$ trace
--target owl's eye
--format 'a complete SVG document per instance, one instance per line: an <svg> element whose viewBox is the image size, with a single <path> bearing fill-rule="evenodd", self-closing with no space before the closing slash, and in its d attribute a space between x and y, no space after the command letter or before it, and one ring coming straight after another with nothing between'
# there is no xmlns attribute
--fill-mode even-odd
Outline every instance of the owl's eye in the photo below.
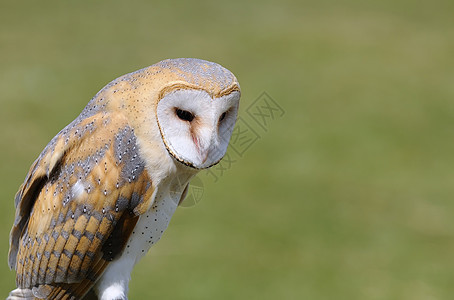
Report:
<svg viewBox="0 0 454 300"><path fill-rule="evenodd" d="M191 112L184 110L178 109L177 107L176 112L177 116L182 120L191 122L194 118L194 116Z"/></svg>
<svg viewBox="0 0 454 300"><path fill-rule="evenodd" d="M219 122L223 121L225 119L227 112L225 112L222 114L221 115L219 119Z"/></svg>

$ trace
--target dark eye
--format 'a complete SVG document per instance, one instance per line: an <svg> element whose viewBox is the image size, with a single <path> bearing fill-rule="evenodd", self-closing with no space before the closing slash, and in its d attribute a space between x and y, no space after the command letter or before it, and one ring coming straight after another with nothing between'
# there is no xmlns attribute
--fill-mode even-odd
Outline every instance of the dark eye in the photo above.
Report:
<svg viewBox="0 0 454 300"><path fill-rule="evenodd" d="M225 119L227 112L225 112L220 116L219 121L219 122L223 121Z"/></svg>
<svg viewBox="0 0 454 300"><path fill-rule="evenodd" d="M177 109L176 108L176 113L178 117L182 120L191 122L194 119L194 115L190 112L185 110Z"/></svg>

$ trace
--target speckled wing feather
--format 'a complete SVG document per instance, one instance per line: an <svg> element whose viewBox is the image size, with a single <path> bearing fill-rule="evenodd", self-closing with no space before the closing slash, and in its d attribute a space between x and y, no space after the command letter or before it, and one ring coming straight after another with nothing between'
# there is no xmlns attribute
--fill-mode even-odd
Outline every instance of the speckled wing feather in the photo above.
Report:
<svg viewBox="0 0 454 300"><path fill-rule="evenodd" d="M16 282L18 287L32 289L35 296L48 299L80 299L89 292L110 261L120 254L138 219L139 215L145 212L150 205L154 188L140 155L134 131L122 115L98 112L78 118L64 129L52 140L32 166L15 199L16 217L11 231L9 261L10 267L16 269Z"/></svg>

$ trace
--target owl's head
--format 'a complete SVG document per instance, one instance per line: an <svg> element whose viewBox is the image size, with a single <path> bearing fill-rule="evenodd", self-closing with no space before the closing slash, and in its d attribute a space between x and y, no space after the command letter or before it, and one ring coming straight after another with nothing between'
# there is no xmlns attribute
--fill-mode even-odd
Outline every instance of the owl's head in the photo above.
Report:
<svg viewBox="0 0 454 300"><path fill-rule="evenodd" d="M204 60L188 58L178 58L165 60L151 66L120 77L110 83L94 97L85 110L86 115L96 108L98 109L107 105L110 110L119 111L126 116L133 127L143 150L149 152L148 156L156 160L158 164L163 154L168 154L180 163L196 169L202 169L207 168L219 162L225 154L237 117L240 95L240 89L238 81L231 72L218 64Z"/></svg>
<svg viewBox="0 0 454 300"><path fill-rule="evenodd" d="M239 85L234 75L228 70L217 64L197 59L177 59L175 60L167 60L159 63L162 68L171 70L182 76L184 80L176 81L171 81L164 85L159 94L156 112L156 118L163 141L170 155L183 164L198 169L207 168L219 162L225 154L237 117L240 95Z"/></svg>

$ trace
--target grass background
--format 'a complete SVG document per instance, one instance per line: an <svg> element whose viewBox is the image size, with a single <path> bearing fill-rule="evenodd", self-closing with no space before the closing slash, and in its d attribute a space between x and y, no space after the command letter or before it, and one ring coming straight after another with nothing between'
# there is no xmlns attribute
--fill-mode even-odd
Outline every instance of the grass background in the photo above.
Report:
<svg viewBox="0 0 454 300"><path fill-rule="evenodd" d="M163 240L135 267L130 288L131 299L424 299L450 299L454 293L454 174L453 170L454 156L454 2L450 0L418 1L403 0L363 1L356 0L254 1L169 1L162 3L147 1L56 1L26 2L8 0L0 2L0 135L1 139L0 184L2 209L0 213L0 258L0 292L4 297L14 287L14 275L7 267L8 234L13 220L13 197L30 165L50 139L76 116L94 94L112 79L166 58L197 57L221 63L236 74L242 86L241 116L264 90L285 110L285 115L270 122L266 130L254 126L261 137L217 182L203 176L204 194L198 205L178 210Z"/></svg>

